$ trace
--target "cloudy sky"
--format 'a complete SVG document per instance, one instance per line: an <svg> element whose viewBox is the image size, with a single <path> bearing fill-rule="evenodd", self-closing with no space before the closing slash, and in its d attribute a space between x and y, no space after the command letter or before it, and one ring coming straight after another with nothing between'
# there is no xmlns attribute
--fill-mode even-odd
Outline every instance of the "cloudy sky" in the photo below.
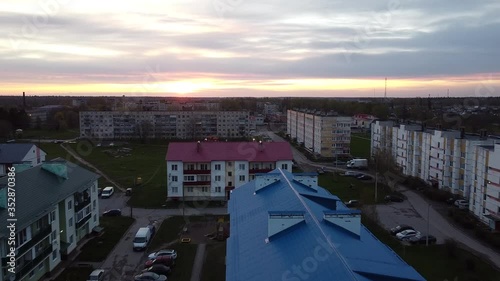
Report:
<svg viewBox="0 0 500 281"><path fill-rule="evenodd" d="M383 96L387 76L387 96L446 96L449 89L450 96L500 96L500 1L439 0L356 0L167 0L0 0L0 78L0 94L53 94L76 95L83 94L181 96Z"/></svg>

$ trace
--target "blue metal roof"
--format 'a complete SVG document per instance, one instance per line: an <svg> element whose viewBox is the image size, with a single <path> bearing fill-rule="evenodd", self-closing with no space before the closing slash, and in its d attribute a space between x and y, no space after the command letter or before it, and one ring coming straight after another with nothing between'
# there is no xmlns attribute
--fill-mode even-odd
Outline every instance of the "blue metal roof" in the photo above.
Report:
<svg viewBox="0 0 500 281"><path fill-rule="evenodd" d="M418 272L403 261L400 257L368 231L364 226L360 226L359 236L346 228L323 219L325 214L342 217L351 214L359 217L359 212L352 212L337 198L319 186L316 191L293 180L294 174L281 170L274 170L280 173L280 180L255 192L256 179L232 191L229 206L231 234L227 242L226 281L297 280L333 280L340 281L347 280L372 281L425 280ZM304 214L304 222L296 221L289 223L290 227L283 226L283 230L269 237L268 229L272 218L268 215L276 213ZM346 222L354 223L347 217ZM279 222L278 228L283 225Z"/></svg>

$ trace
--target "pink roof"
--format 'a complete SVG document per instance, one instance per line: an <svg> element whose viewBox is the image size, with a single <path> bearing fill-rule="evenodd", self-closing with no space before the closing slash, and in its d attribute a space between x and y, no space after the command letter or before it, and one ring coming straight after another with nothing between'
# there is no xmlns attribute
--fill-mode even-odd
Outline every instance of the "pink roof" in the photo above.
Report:
<svg viewBox="0 0 500 281"><path fill-rule="evenodd" d="M222 161L239 161L274 162L280 160L293 160L293 157L290 145L286 142L264 142L260 144L257 142L200 142L198 147L198 142L174 142L169 144L166 156L167 161L199 162Z"/></svg>

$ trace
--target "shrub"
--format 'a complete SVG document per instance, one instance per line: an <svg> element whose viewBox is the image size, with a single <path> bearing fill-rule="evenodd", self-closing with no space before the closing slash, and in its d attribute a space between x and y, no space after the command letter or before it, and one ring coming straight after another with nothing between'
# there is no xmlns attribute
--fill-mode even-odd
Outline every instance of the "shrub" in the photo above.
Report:
<svg viewBox="0 0 500 281"><path fill-rule="evenodd" d="M455 258L457 253L457 250L458 246L456 241L452 239L448 238L449 239L445 239L445 247L447 255L451 258Z"/></svg>
<svg viewBox="0 0 500 281"><path fill-rule="evenodd" d="M474 271L476 266L476 263L474 259L472 258L466 258L465 261L465 266L468 271Z"/></svg>
<svg viewBox="0 0 500 281"><path fill-rule="evenodd" d="M453 207L449 207L451 208L448 208L448 216L453 218L455 214L455 211Z"/></svg>

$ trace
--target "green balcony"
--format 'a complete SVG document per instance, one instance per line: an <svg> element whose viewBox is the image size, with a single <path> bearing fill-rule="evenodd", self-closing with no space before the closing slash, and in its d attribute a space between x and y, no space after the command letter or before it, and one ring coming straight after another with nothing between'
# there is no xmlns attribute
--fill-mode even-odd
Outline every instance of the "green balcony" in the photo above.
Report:
<svg viewBox="0 0 500 281"><path fill-rule="evenodd" d="M16 280L20 280L32 270L45 259L52 253L53 249L52 250L52 245L50 245L46 247L46 248L39 252L39 253L34 259L30 261L25 263L21 268L18 268L16 275Z"/></svg>
<svg viewBox="0 0 500 281"><path fill-rule="evenodd" d="M20 257L23 255L31 248L46 237L51 234L52 228L51 230L51 225L47 225L32 237L32 239L19 248L17 250L17 256Z"/></svg>

